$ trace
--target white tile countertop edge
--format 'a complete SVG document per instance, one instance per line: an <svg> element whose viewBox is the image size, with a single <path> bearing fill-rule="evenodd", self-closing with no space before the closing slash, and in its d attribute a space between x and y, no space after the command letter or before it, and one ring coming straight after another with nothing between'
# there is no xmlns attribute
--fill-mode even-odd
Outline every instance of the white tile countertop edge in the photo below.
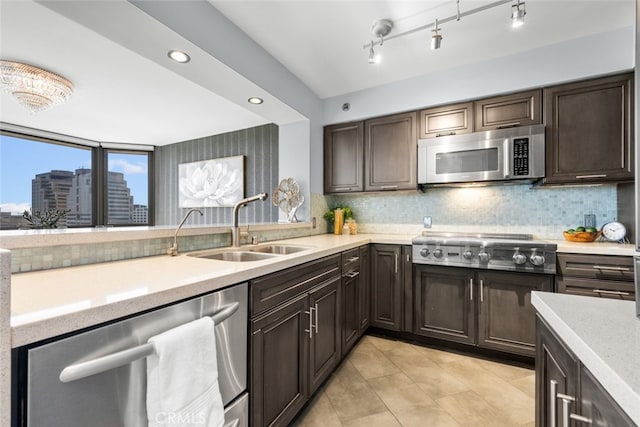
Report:
<svg viewBox="0 0 640 427"><path fill-rule="evenodd" d="M640 319L635 316L635 303L631 301L624 301L573 295L533 292L532 303L539 314L625 411L635 423L640 425Z"/></svg>

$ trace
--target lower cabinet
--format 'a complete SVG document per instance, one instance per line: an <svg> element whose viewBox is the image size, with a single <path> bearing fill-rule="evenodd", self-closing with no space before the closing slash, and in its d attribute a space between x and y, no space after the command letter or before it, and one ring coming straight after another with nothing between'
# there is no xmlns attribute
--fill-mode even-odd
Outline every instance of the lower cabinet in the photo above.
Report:
<svg viewBox="0 0 640 427"><path fill-rule="evenodd" d="M348 353L365 331L369 324L369 300L370 296L369 285L369 252L368 245L342 252L342 275L341 308L342 341L341 346L343 357Z"/></svg>
<svg viewBox="0 0 640 427"><path fill-rule="evenodd" d="M537 317L536 323L537 333L536 376L536 426L543 427L593 425L597 426L622 427L635 425L632 421L588 370L564 344L555 334L543 320Z"/></svg>
<svg viewBox="0 0 640 427"><path fill-rule="evenodd" d="M406 321L404 316L407 283L411 282L411 246L379 244L372 244L371 249L371 322L371 326L396 331L407 330L405 326Z"/></svg>
<svg viewBox="0 0 640 427"><path fill-rule="evenodd" d="M341 276L340 271L340 254L315 261L254 280L251 285L251 305L250 388L252 426L287 426L319 386L331 373L341 360L340 295Z"/></svg>
<svg viewBox="0 0 640 427"><path fill-rule="evenodd" d="M553 276L510 272L500 272L453 267L448 267L417 265L414 269L414 316L413 332L420 335L528 356L535 356L535 312L530 302L531 290L552 291Z"/></svg>

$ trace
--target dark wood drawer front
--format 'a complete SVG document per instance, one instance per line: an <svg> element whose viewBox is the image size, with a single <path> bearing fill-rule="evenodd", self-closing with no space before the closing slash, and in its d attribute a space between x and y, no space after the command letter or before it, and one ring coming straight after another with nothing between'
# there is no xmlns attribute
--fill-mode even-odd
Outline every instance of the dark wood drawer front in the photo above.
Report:
<svg viewBox="0 0 640 427"><path fill-rule="evenodd" d="M557 288L557 292L578 295L590 296L626 300L635 300L635 292L634 283L623 281L586 279L582 278L573 278L557 277L556 282Z"/></svg>
<svg viewBox="0 0 640 427"><path fill-rule="evenodd" d="M342 252L342 273L345 274L355 271L359 270L360 263L359 248L355 248L348 251Z"/></svg>
<svg viewBox="0 0 640 427"><path fill-rule="evenodd" d="M254 316L300 294L308 291L315 286L340 274L340 264L341 260L340 253L332 256L313 261L302 265L275 273L253 280L250 287L251 301L250 314Z"/></svg>
<svg viewBox="0 0 640 427"><path fill-rule="evenodd" d="M502 96L476 101L474 106L476 117L476 130L479 131L496 129L508 127L525 126L537 124L541 124L541 101L542 93L540 89L526 92Z"/></svg>
<svg viewBox="0 0 640 427"><path fill-rule="evenodd" d="M616 280L633 282L634 278L634 272L633 257L619 256L586 255L582 254L558 254L557 258L558 262L558 269L557 274L560 276L582 277L609 280Z"/></svg>

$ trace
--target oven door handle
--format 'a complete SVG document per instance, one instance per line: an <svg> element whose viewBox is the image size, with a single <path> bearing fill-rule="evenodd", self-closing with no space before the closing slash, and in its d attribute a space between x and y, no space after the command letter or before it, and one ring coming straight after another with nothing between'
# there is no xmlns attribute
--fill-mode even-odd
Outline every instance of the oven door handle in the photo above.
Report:
<svg viewBox="0 0 640 427"><path fill-rule="evenodd" d="M78 363L65 367L60 373L59 378L61 382L67 383L108 371L128 364L145 357L152 355L155 352L153 343L146 343L141 345L87 361ZM235 302L225 306L216 312L211 316L216 326L234 314L240 306L240 302Z"/></svg>
<svg viewBox="0 0 640 427"><path fill-rule="evenodd" d="M511 144L509 139L505 139L503 142L503 174L504 178L509 178L511 174L510 170L511 152L510 148Z"/></svg>

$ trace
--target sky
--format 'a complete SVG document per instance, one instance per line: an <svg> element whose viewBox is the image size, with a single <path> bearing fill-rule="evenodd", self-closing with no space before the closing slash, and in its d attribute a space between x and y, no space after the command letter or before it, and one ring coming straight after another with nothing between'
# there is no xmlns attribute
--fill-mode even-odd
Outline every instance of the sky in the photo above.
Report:
<svg viewBox="0 0 640 427"><path fill-rule="evenodd" d="M31 181L38 174L56 170L74 171L80 168L91 168L91 150L74 148L65 146L16 138L0 134L0 210L21 213L31 207ZM109 170L123 173L134 198L134 203L146 205L148 201L147 184L147 155L137 155L114 153L109 153Z"/></svg>

